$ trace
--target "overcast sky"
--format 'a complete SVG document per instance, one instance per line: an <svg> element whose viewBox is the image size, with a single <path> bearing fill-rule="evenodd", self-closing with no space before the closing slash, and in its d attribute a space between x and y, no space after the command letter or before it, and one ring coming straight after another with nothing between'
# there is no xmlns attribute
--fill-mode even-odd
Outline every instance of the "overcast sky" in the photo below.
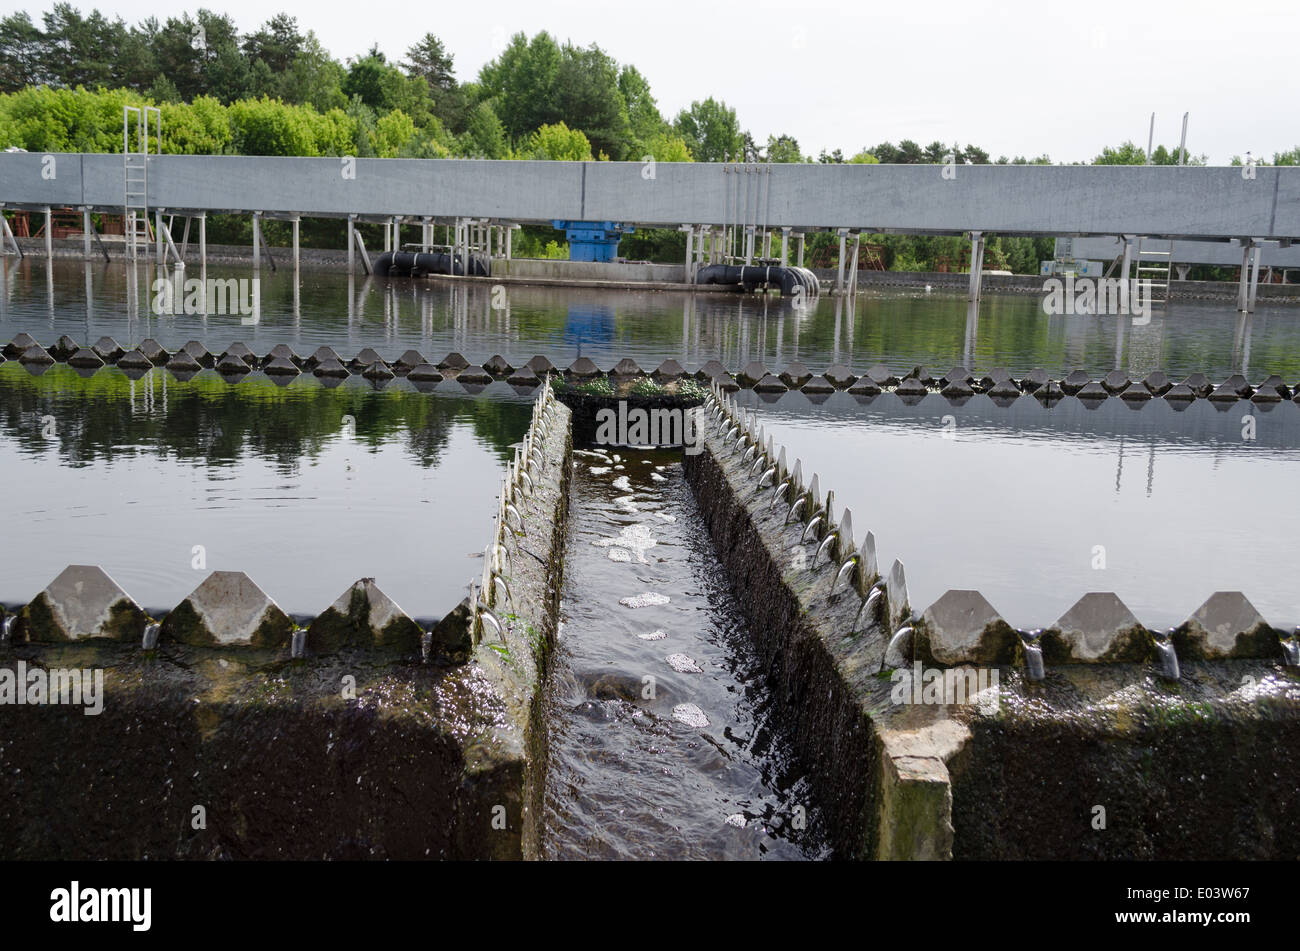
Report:
<svg viewBox="0 0 1300 951"><path fill-rule="evenodd" d="M1264 159L1300 144L1300 4L1295 0L1255 0L1249 3L1014 0L985 3L755 0L712 5L678 0L505 0L441 3L377 0L360 3L300 3L287 0L210 0L206 7L230 15L242 31L253 30L281 9L291 13L339 59L364 53L375 42L394 60L425 32L436 33L454 55L458 79L472 79L516 31L549 33L582 46L595 42L621 63L633 63L647 76L665 116L709 95L725 100L761 145L769 134L793 134L805 155L840 147L846 156L883 140L975 144L997 157L1047 153L1055 162L1090 160L1105 146L1131 139L1145 147L1151 113L1156 112L1156 142L1177 146L1183 112L1190 112L1188 150L1220 165L1248 151ZM152 14L161 20L193 7L151 0L73 1L84 13L94 8L134 23ZM16 2L35 19L53 5Z"/></svg>

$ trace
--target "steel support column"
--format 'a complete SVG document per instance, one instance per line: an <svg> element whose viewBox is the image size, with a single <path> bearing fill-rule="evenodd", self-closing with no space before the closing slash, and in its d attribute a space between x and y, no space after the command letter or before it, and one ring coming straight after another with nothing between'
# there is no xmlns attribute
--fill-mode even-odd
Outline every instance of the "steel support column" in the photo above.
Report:
<svg viewBox="0 0 1300 951"><path fill-rule="evenodd" d="M971 231L972 250L968 301L976 302L980 300L982 280L983 262L985 247L985 237L982 231Z"/></svg>

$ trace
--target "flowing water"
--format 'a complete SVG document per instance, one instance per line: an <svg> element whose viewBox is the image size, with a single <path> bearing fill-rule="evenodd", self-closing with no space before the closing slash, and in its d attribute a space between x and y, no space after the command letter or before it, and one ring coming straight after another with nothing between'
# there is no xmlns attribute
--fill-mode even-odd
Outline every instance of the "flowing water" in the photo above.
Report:
<svg viewBox="0 0 1300 951"><path fill-rule="evenodd" d="M680 453L622 451L606 454L580 453L576 456L559 643L549 692L551 744L546 802L546 853L553 858L811 858L824 856L806 786L777 727L781 712L768 690L748 632L682 472Z"/></svg>

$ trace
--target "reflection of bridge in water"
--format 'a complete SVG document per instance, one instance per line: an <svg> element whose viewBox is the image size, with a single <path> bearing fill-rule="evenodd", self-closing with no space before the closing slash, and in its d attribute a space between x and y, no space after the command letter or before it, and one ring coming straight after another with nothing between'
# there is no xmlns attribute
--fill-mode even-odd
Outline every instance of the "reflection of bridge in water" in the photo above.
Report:
<svg viewBox="0 0 1300 951"><path fill-rule="evenodd" d="M407 348L461 352L479 362L497 352L518 362L540 352L562 367L580 354L594 358L605 370L627 356L650 368L669 356L691 369L715 358L734 370L757 358L780 368L795 359L823 367L840 362L861 370L881 361L901 373L920 363L940 372L955 363L986 371L1003 365L1015 372L1041 366L1049 372L1122 370L1138 377L1151 369L1253 377L1296 372L1291 354L1300 343L1300 330L1289 317L1271 312L1233 315L1231 306L1179 301L1141 316L1045 315L1033 296L995 296L973 304L951 294L876 294L825 298L806 308L769 296L690 294L458 282L427 283L321 273L305 286L286 273L263 274L251 293L254 316L248 319L201 315L161 319L150 310L153 282L183 273L145 261L97 264L30 258L0 267L0 322L6 339L23 330L49 342L63 332L90 341L105 333L133 343L153 335L172 347L196 337L218 352L235 339L266 347L284 342L309 352L321 343L355 351L366 345L392 349L390 357ZM238 268L223 268L220 275L241 273Z"/></svg>

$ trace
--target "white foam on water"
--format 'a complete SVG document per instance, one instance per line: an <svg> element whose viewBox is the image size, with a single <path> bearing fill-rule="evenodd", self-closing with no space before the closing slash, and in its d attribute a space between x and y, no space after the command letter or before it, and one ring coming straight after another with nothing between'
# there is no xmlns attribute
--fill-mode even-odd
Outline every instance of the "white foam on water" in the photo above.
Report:
<svg viewBox="0 0 1300 951"><path fill-rule="evenodd" d="M688 655L683 653L675 653L667 656L666 660L673 669L678 672L703 672L696 661Z"/></svg>
<svg viewBox="0 0 1300 951"><path fill-rule="evenodd" d="M646 592L642 594L621 599L619 603L627 607L634 608L662 605L670 602L671 598L663 594L652 592Z"/></svg>
<svg viewBox="0 0 1300 951"><path fill-rule="evenodd" d="M634 492L628 477L625 475L616 478L613 482L614 488L627 493Z"/></svg>
<svg viewBox="0 0 1300 951"><path fill-rule="evenodd" d="M591 545L599 547L610 547L614 550L622 549L635 554L639 562L643 564L649 563L644 553L656 545L657 541L651 533L647 525L640 523L624 526L618 536L592 540ZM628 558L617 558L611 553L611 559L624 561Z"/></svg>
<svg viewBox="0 0 1300 951"><path fill-rule="evenodd" d="M610 472L611 468L607 466L597 467L598 466L593 466L589 468L592 474L597 476L606 474Z"/></svg>
<svg viewBox="0 0 1300 951"><path fill-rule="evenodd" d="M607 552L607 556L611 561L618 562L630 562L632 557L631 553L624 548L610 547Z"/></svg>
<svg viewBox="0 0 1300 951"><path fill-rule="evenodd" d="M676 522L676 517L667 513L655 512L655 516L666 522L671 523Z"/></svg>
<svg viewBox="0 0 1300 951"><path fill-rule="evenodd" d="M700 708L692 703L683 703L674 707L672 713L674 718L690 726L700 728L708 725L709 721Z"/></svg>
<svg viewBox="0 0 1300 951"><path fill-rule="evenodd" d="M662 630L657 630L647 633L638 633L637 637L644 640L651 641L660 640L666 638L667 636L666 632Z"/></svg>
<svg viewBox="0 0 1300 951"><path fill-rule="evenodd" d="M634 514L639 513L640 509L634 500L634 495L626 495L615 498L614 502L630 514Z"/></svg>
<svg viewBox="0 0 1300 951"><path fill-rule="evenodd" d="M729 816L725 820L726 824L738 828L744 828L748 822L743 814L734 814Z"/></svg>
<svg viewBox="0 0 1300 951"><path fill-rule="evenodd" d="M661 482L667 481L666 477L657 472L652 472L651 477L654 481Z"/></svg>

